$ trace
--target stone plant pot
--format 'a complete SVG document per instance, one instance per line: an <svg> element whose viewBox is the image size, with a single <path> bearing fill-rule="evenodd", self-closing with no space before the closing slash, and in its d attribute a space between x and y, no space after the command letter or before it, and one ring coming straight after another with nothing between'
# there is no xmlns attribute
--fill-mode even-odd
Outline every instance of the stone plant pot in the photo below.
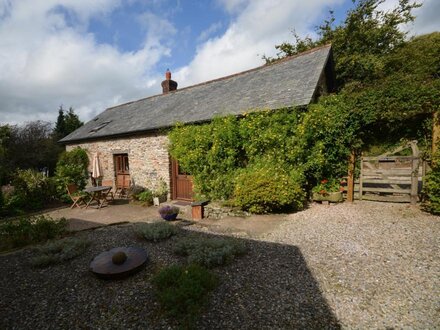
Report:
<svg viewBox="0 0 440 330"><path fill-rule="evenodd" d="M343 197L342 192L331 192L325 195L324 195L317 193L313 193L313 201L326 201L336 203L341 202L343 201Z"/></svg>

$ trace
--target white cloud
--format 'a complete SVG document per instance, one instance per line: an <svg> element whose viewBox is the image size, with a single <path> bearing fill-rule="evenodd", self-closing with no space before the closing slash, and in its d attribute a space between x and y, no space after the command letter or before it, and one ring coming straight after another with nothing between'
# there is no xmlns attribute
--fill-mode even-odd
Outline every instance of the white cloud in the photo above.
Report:
<svg viewBox="0 0 440 330"><path fill-rule="evenodd" d="M230 13L235 13L240 11L251 1L249 0L218 0L218 2L222 7L223 5L224 9Z"/></svg>
<svg viewBox="0 0 440 330"><path fill-rule="evenodd" d="M38 119L52 121L56 119L58 106L62 104L67 108L72 105L82 120L87 120L109 106L159 93L163 72L156 72L156 66L164 61L165 57L171 56L172 42L179 35L174 25L167 20L150 12L142 13L132 23L138 25L145 37L136 51L124 52L109 44L99 44L93 34L87 32L89 23L92 18L102 21L126 2L121 0L0 0L0 123L18 123ZM242 71L263 64L262 54L273 56L276 52L274 45L293 40L291 30L295 29L299 35L314 35L314 27L321 17L327 13L328 9L343 4L345 0L310 0L306 2L297 0L216 0L230 16L231 22L222 35L214 36L224 26L214 23L206 30L199 34L199 44L193 59L185 66L172 73L174 78L182 87ZM417 19L412 30L418 34L440 29L438 17L440 0L425 0L423 7L415 11ZM390 8L399 0L386 0L383 8Z"/></svg>
<svg viewBox="0 0 440 330"><path fill-rule="evenodd" d="M413 11L416 17L416 19L413 26L410 25L410 29L413 33L418 35L432 32L436 31L440 31L440 18L439 20L440 12L440 1L436 0L425 0L422 5L423 6Z"/></svg>
<svg viewBox="0 0 440 330"><path fill-rule="evenodd" d="M440 22L439 18L440 12L440 0L421 0L416 2L422 3L422 6L413 10L413 15L416 17L414 22L405 25L401 27L403 31L407 31L411 35L419 35L428 33L436 31L440 31ZM399 0L386 0L384 3L380 4L379 9L389 11L398 6Z"/></svg>
<svg viewBox="0 0 440 330"><path fill-rule="evenodd" d="M198 47L195 57L189 65L179 69L174 76L181 87L249 69L263 64L261 57L264 54L273 56L275 52L274 45L293 39L291 31L294 27L299 35L313 34L316 19L327 12L329 6L341 4L344 0L312 0L308 1L276 0L269 1L261 0L219 0L228 12L237 12L237 16L222 36L209 39Z"/></svg>
<svg viewBox="0 0 440 330"><path fill-rule="evenodd" d="M200 45L193 60L186 66L179 69L174 76L180 83L181 87L231 74L262 65L261 55L273 56L276 52L274 45L293 40L291 30L294 29L301 36L309 35L314 36L314 28L316 24L316 20L326 14L329 9L343 3L343 0L311 0L306 2L289 0L274 0L270 1L260 0L217 0L228 12L235 13L236 17L222 36L209 39L204 43ZM418 34L439 30L440 22L437 17L440 10L440 0L425 0L423 6L413 12L418 16L415 22L413 31ZM387 10L394 8L398 4L398 0L387 0L379 8Z"/></svg>
<svg viewBox="0 0 440 330"><path fill-rule="evenodd" d="M208 38L217 32L222 28L222 24L221 22L218 22L211 24L206 30L202 31L198 37L197 36L197 41L200 42L206 41Z"/></svg>
<svg viewBox="0 0 440 330"><path fill-rule="evenodd" d="M9 2L3 1L0 6L0 43L0 123L17 123L37 119L55 121L59 104L66 107L73 106L83 120L87 120L109 106L159 92L159 78L154 71L154 65L164 56L169 56L170 48L162 41L169 35L176 33L174 27L168 22L149 13L143 15L146 30L144 43L138 51L123 53L110 45L98 44L92 34L83 31L90 18L108 14L120 4L119 0L28 0ZM66 13L74 16L75 24L70 26Z"/></svg>

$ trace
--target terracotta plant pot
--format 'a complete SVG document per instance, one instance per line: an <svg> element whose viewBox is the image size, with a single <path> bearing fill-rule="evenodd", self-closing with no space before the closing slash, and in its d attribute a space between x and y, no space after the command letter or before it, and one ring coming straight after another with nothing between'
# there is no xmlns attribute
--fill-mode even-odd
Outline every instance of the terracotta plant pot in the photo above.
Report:
<svg viewBox="0 0 440 330"><path fill-rule="evenodd" d="M342 192L331 192L325 195L324 195L317 193L313 193L313 201L327 201L335 203L341 202L343 201L343 197Z"/></svg>

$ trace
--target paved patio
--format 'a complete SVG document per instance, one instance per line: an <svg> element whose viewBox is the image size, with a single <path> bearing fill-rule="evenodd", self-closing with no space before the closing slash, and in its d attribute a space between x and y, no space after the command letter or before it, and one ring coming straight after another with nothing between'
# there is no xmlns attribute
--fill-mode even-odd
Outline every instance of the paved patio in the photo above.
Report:
<svg viewBox="0 0 440 330"><path fill-rule="evenodd" d="M161 220L158 213L159 207L155 206L145 206L133 204L129 204L128 200L122 199L116 199L115 202L99 209L94 205L86 209L84 207L71 209L68 206L44 213L55 219L63 217L67 219L69 223L69 230L77 231L90 229L108 225L117 224L123 222L151 222ZM191 208L189 203L175 202L165 204L174 204L180 208L181 212L178 219L190 221L199 228L226 234L232 234L243 237L255 237L269 233L275 229L287 219L287 215L283 214L271 215L255 215L251 217L228 217L220 220L206 219L193 222L191 216Z"/></svg>

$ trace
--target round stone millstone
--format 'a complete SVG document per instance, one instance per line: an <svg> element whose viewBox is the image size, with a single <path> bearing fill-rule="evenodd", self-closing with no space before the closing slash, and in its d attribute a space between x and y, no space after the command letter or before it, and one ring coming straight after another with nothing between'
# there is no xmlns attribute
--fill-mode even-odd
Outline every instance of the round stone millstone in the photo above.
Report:
<svg viewBox="0 0 440 330"><path fill-rule="evenodd" d="M99 254L90 262L90 271L100 278L109 279L119 279L130 275L140 270L144 266L148 259L147 253L144 249L136 247L117 247ZM120 257L116 257L116 264L113 259L116 255ZM125 261L123 256L125 253Z"/></svg>

